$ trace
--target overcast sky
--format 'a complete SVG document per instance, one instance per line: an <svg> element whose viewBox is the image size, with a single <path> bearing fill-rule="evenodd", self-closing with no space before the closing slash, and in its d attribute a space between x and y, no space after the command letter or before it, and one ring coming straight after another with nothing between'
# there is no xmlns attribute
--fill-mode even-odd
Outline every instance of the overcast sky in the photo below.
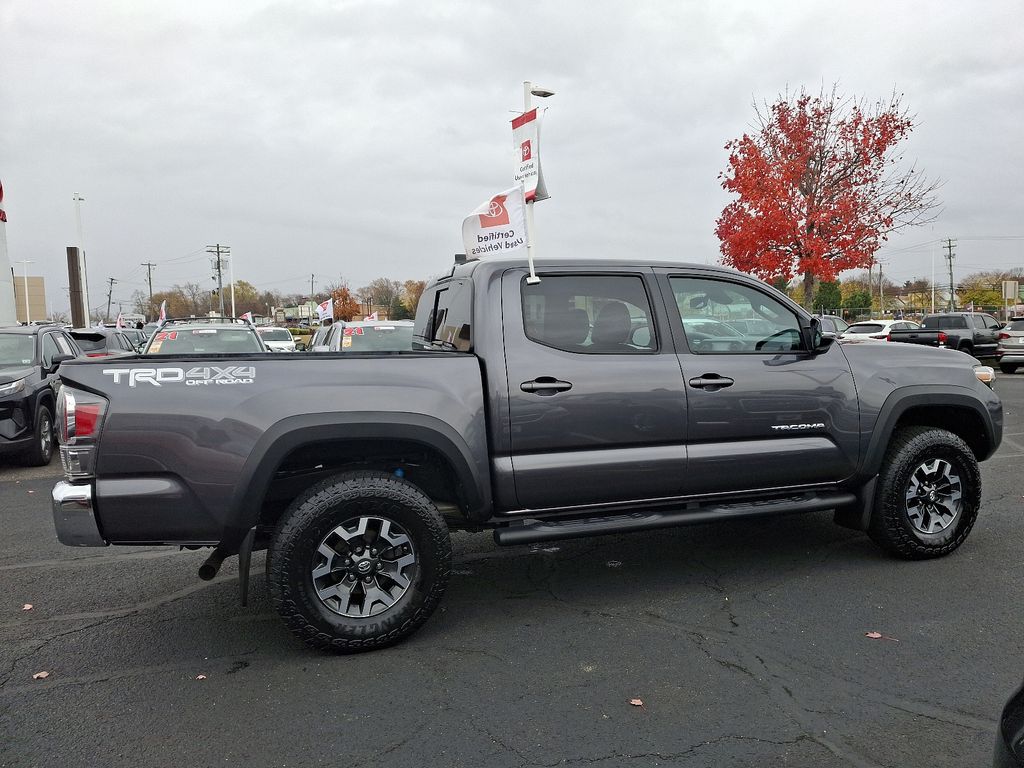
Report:
<svg viewBox="0 0 1024 768"><path fill-rule="evenodd" d="M44 274L54 309L67 309L65 247L77 241L72 194L80 192L92 306L105 303L105 280L116 277L115 301L145 286L143 261L155 261L154 290L189 280L211 284L204 246L218 242L232 247L236 278L286 292L308 291L310 272L319 286L343 276L355 289L376 277L425 278L441 271L461 249L461 218L490 195L512 185L511 117L522 104L522 80L532 80L558 93L545 101L542 158L551 199L536 205L537 255L653 256L698 262L718 261L715 220L728 200L716 177L727 162L723 144L750 128L753 103L802 86L815 90L838 81L844 93L876 99L900 91L919 122L904 150L928 175L942 179L943 213L934 225L897 235L879 255L897 282L943 269L938 239L957 237L957 276L984 268L1024 267L1024 8L1020 0L979 3L803 2L388 2L381 0L168 3L96 1L6 0L0 4L0 159L11 261L33 259L30 274Z"/></svg>

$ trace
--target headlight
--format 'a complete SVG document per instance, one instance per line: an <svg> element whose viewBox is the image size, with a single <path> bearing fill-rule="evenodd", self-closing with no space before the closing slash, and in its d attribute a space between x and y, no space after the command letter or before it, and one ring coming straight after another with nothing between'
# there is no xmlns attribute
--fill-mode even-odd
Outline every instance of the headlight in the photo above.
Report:
<svg viewBox="0 0 1024 768"><path fill-rule="evenodd" d="M978 365L973 367L974 372L979 381L980 381L991 387L995 378L995 373L993 368L989 366Z"/></svg>
<svg viewBox="0 0 1024 768"><path fill-rule="evenodd" d="M14 394L23 390L25 386L26 379L23 378L6 384L0 385L0 396L4 396Z"/></svg>

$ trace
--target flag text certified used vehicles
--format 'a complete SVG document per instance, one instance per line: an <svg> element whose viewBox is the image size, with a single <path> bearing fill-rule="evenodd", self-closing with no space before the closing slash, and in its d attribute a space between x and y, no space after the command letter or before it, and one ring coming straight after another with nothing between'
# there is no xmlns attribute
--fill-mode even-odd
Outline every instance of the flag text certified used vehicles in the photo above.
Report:
<svg viewBox="0 0 1024 768"><path fill-rule="evenodd" d="M830 512L839 524L865 531L884 551L909 560L943 556L965 542L979 512L982 486L978 463L993 454L1002 439L1002 404L978 376L992 377L968 355L925 347L836 344L804 310L763 283L730 270L696 265L575 260L538 262L536 284L520 261L497 259L461 264L427 286L419 303L410 351L340 351L311 355L186 353L113 361L64 363L58 417L66 479L52 491L57 537L67 545L160 544L213 547L199 575L211 579L224 557L238 555L244 597L252 550L268 547L268 582L273 603L293 632L316 648L361 651L394 643L422 626L443 596L452 566L452 529L491 530L498 544L516 544L797 512ZM742 323L745 333L707 332L731 321Z"/></svg>

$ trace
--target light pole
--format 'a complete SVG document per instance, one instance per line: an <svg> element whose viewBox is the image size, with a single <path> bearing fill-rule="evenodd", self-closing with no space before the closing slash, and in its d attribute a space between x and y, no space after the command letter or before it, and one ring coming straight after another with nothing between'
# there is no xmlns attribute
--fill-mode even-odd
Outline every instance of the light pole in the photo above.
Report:
<svg viewBox="0 0 1024 768"><path fill-rule="evenodd" d="M528 200L526 204L526 242L528 261L530 265L530 275L527 279L528 284L539 284L540 280L533 272L533 252L534 244L533 240L534 222L533 200ZM535 85L529 81L524 81L523 85L524 99L524 114L530 111L532 107L532 95L541 98L546 98L552 96L554 92Z"/></svg>
<svg viewBox="0 0 1024 768"><path fill-rule="evenodd" d="M28 291L28 281L27 266L35 261L27 260L19 260L18 263L24 264L24 271L23 275L24 283L24 294L26 317L26 326L31 324L30 309Z"/></svg>
<svg viewBox="0 0 1024 768"><path fill-rule="evenodd" d="M78 242L79 256L79 264L81 273L82 289L81 296L86 328L90 325L91 320L89 304L87 272L87 266L84 247L83 231L80 207L80 203L86 199L82 197L76 191L73 195L73 200L75 204L75 212Z"/></svg>

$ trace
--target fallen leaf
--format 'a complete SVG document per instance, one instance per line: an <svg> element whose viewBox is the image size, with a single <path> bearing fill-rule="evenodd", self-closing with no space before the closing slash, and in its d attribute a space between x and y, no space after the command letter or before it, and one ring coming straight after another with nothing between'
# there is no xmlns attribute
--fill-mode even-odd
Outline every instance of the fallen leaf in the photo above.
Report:
<svg viewBox="0 0 1024 768"><path fill-rule="evenodd" d="M629 701L630 705L638 707L643 707L644 703L642 699L634 698Z"/></svg>
<svg viewBox="0 0 1024 768"><path fill-rule="evenodd" d="M606 567L613 568L618 568L622 566L622 562L615 560L611 560L606 563Z"/></svg>
<svg viewBox="0 0 1024 768"><path fill-rule="evenodd" d="M47 671L41 671L32 675L33 679L44 679L48 677L50 673Z"/></svg>
<svg viewBox="0 0 1024 768"><path fill-rule="evenodd" d="M32 604L26 603L23 606L22 610L24 611L28 611L32 610L34 606Z"/></svg>
<svg viewBox="0 0 1024 768"><path fill-rule="evenodd" d="M203 680L207 679L207 676L202 674L198 674L195 679L198 680Z"/></svg>
<svg viewBox="0 0 1024 768"><path fill-rule="evenodd" d="M34 490L28 490L27 493L32 494L36 493L35 492Z"/></svg>
<svg viewBox="0 0 1024 768"><path fill-rule="evenodd" d="M876 631L865 632L865 636L871 639L881 639L896 642L900 641L896 638L884 635Z"/></svg>

